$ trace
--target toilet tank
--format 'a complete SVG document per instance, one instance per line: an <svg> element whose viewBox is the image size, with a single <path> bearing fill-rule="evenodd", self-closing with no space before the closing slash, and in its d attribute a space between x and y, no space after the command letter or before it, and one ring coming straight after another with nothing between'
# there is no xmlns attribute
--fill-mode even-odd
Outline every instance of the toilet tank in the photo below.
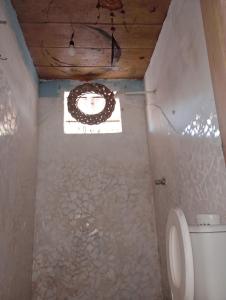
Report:
<svg viewBox="0 0 226 300"><path fill-rule="evenodd" d="M195 293L194 300L226 300L226 225L210 225L208 226L193 226L189 227L191 237L194 267Z"/></svg>

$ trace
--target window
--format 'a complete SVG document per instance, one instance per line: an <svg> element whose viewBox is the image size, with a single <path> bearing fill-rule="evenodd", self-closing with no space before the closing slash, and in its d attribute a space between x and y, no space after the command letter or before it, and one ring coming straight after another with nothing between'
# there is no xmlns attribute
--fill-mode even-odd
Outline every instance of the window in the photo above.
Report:
<svg viewBox="0 0 226 300"><path fill-rule="evenodd" d="M110 118L105 122L97 125L89 125L83 124L75 120L68 111L67 104L67 98L70 92L64 92L64 134L89 134L118 133L122 132L121 115L120 103L119 98L115 98L116 102L115 109L112 114ZM101 112L105 105L105 99L101 96L97 94L89 93L85 93L80 99L78 103L78 107L86 114L95 114Z"/></svg>

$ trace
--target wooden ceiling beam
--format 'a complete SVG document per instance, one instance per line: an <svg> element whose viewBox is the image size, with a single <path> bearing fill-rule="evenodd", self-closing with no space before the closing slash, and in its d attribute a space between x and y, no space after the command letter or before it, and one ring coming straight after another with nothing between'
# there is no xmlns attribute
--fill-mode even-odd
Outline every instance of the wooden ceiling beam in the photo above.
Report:
<svg viewBox="0 0 226 300"><path fill-rule="evenodd" d="M138 79L143 78L155 46L171 0L123 0L125 15L119 11L115 12L114 25L115 29L115 37L121 49L121 56L118 63L113 67L111 67L111 59L112 49L110 15L109 10L101 10L100 18L97 25L97 17L98 13L95 0L84 0L80 1L70 0L65 1L61 0L11 0L15 8L29 49L40 78L45 79L73 79L88 80L98 78L125 78ZM68 48L73 31L76 53L73 57L69 56Z"/></svg>
<svg viewBox="0 0 226 300"><path fill-rule="evenodd" d="M78 67L37 67L38 72L41 78L46 79L67 79L82 80L87 81L100 78L107 79L118 79L116 78L125 79L142 79L143 75L146 70L146 67L138 68L132 66L122 69L124 70L118 70L118 68L114 67L105 68L101 67L82 67L84 68Z"/></svg>
<svg viewBox="0 0 226 300"><path fill-rule="evenodd" d="M12 2L17 11L20 22L67 22L90 23L96 24L98 12L96 6L97 1L93 0L84 0L80 1L68 0L67 1L57 0L50 1L44 0L12 0ZM123 24L125 20L127 24L162 24L165 18L169 6L170 0L125 0L123 1L125 12L125 19L120 12L116 12L115 22ZM101 15L100 22L105 23L109 23L109 10L101 10Z"/></svg>
<svg viewBox="0 0 226 300"><path fill-rule="evenodd" d="M111 66L111 49L84 49L82 48L76 49L76 53L73 57L69 55L68 48L47 48L31 47L30 49L33 60L36 66L81 66ZM141 64L148 63L153 52L154 48L150 49L122 49L122 54L120 59L118 65L134 64L138 65Z"/></svg>
<svg viewBox="0 0 226 300"><path fill-rule="evenodd" d="M110 26L105 25L97 26L91 28L85 25L80 25L73 27L69 24L59 24L55 23L39 24L27 24L22 24L22 26L26 41L29 47L67 47L69 43L70 37L73 31L75 32L75 41L76 47L85 48L95 48L93 47L107 48L111 48L111 41L97 30L103 30L111 36ZM134 25L125 27L116 25L115 37L121 48L148 48L152 49L155 45L162 26L156 25L150 25L142 26Z"/></svg>

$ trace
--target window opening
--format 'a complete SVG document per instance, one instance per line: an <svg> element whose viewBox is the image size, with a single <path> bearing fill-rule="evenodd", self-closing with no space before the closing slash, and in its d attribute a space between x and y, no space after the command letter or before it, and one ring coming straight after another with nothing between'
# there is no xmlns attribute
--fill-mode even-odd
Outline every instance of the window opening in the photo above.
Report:
<svg viewBox="0 0 226 300"><path fill-rule="evenodd" d="M100 124L96 125L91 125L83 124L74 119L71 115L68 110L67 103L67 99L69 95L70 91L65 91L64 94L64 134L95 134L114 133L118 133L122 132L121 113L120 102L118 97L115 97L116 105L115 103L115 108L110 118L106 121ZM103 110L105 103L105 99L100 95L92 93L86 93L80 98L78 102L78 106L80 110L87 114L96 114ZM113 93L116 94L116 92Z"/></svg>

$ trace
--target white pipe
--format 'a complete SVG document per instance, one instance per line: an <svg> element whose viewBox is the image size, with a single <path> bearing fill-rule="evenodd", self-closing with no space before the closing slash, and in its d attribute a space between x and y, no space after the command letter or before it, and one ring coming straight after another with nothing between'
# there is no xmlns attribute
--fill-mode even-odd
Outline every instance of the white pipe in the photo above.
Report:
<svg viewBox="0 0 226 300"><path fill-rule="evenodd" d="M148 91L144 91L130 92L120 92L120 91L115 94L117 95L123 95L121 94L126 95L140 95L151 94L155 94L157 90L155 89L156 90Z"/></svg>

